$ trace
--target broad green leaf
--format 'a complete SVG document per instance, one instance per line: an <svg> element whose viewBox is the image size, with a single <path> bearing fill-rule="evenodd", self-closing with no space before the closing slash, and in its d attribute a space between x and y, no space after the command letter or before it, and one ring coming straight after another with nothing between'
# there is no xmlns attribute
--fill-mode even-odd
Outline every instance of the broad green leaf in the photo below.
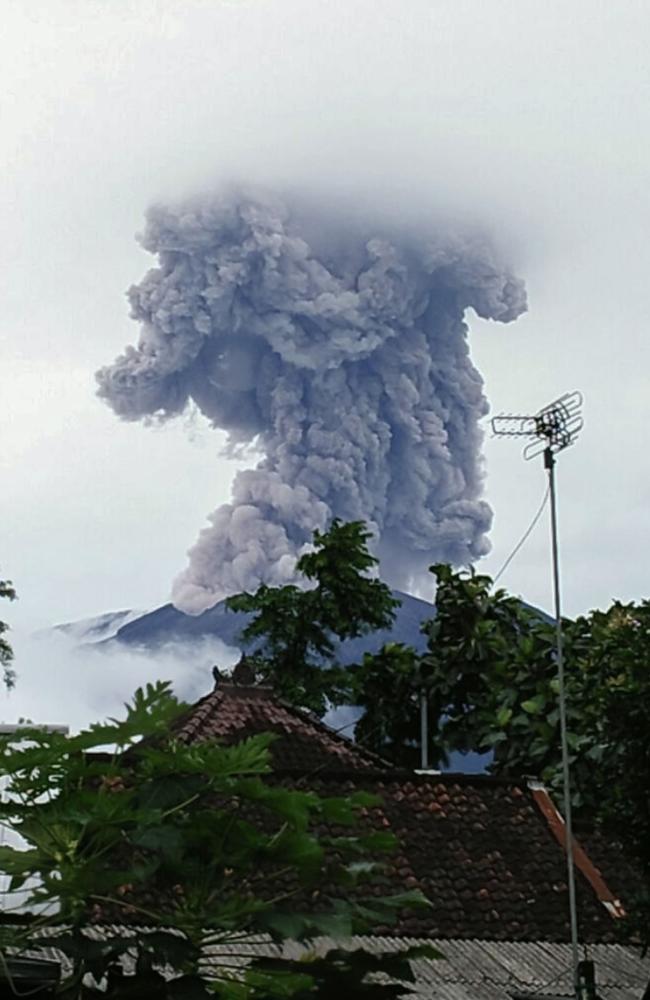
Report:
<svg viewBox="0 0 650 1000"><path fill-rule="evenodd" d="M525 700L521 702L521 707L527 714L538 715L544 710L546 704L546 700L543 695L537 695L532 698Z"/></svg>
<svg viewBox="0 0 650 1000"><path fill-rule="evenodd" d="M513 714L512 708L506 707L502 707L498 712L496 717L497 725L503 727L507 725L511 719Z"/></svg>

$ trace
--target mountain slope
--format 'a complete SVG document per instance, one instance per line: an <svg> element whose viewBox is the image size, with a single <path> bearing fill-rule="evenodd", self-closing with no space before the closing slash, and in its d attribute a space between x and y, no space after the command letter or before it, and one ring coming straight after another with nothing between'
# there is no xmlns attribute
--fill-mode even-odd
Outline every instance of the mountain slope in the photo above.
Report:
<svg viewBox="0 0 650 1000"><path fill-rule="evenodd" d="M207 640L216 639L234 650L252 647L241 642L240 634L251 616L227 610L224 600L197 616L188 616L169 603L145 614L122 611L87 620L58 626L56 630L65 632L77 642L103 648L108 652L119 655L120 649L140 651L155 659L157 654L181 645L186 660L194 643L198 647ZM393 627L342 643L338 651L339 661L346 664L360 662L365 652L377 652L385 642L399 642L422 651L427 647L420 626L435 614L435 607L430 603L402 592L393 591L393 596L402 603L396 610ZM478 774L486 769L492 755L451 754L448 769ZM325 721L339 729L346 723L352 725L359 711L350 707L335 709Z"/></svg>
<svg viewBox="0 0 650 1000"><path fill-rule="evenodd" d="M190 642L211 637L218 638L228 646L250 648L241 642L240 634L251 616L242 613L229 611L223 601L197 616L190 616L167 604L122 625L109 640L113 644L122 644L155 650L169 644ZM366 636L344 642L340 648L340 657L343 663L358 662L365 652L376 652L388 641L405 643L421 650L425 649L425 641L420 629L422 623L432 617L435 612L432 604L399 591L392 592L401 603L396 610L395 620L391 629L378 631Z"/></svg>

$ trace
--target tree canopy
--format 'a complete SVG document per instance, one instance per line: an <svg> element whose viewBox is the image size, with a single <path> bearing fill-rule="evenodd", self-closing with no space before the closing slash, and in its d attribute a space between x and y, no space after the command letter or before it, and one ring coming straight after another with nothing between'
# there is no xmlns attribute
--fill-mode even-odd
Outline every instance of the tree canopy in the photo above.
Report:
<svg viewBox="0 0 650 1000"><path fill-rule="evenodd" d="M371 535L362 522L343 523L335 519L327 532L314 532L313 549L298 560L296 570L306 579L307 589L292 585L274 588L262 584L254 594L240 594L228 599L227 606L232 610L253 613L252 622L242 631L242 639L257 642L252 659L260 677L272 680L275 691L295 703L309 708L322 716L329 704L342 704L352 699L351 674L336 661L336 641L354 638L391 625L397 604L388 586L369 574L378 562L368 551L367 542Z"/></svg>
<svg viewBox="0 0 650 1000"><path fill-rule="evenodd" d="M450 752L495 750L501 767L519 774L521 743L506 738L506 729L516 736L521 725L530 765L531 753L537 753L535 773L545 770L549 731L545 727L531 752L531 720L538 719L539 690L546 684L555 685L554 647L555 633L550 621L502 590L493 591L491 579L472 570L455 572L444 563L430 567L437 581L435 615L421 627L427 639L427 649L422 655L397 644L386 646L379 656L366 656L357 677L358 702L367 710L357 727L357 736L377 751L404 765L418 766L420 733L419 699L426 692L429 717L429 759L445 762ZM553 712L557 697L549 690L549 712ZM559 715L551 715L553 726L558 724Z"/></svg>
<svg viewBox="0 0 650 1000"><path fill-rule="evenodd" d="M0 664L3 674L3 681L7 689L13 688L15 684L15 672L12 665L14 657L14 653L12 648L5 636L10 627L4 622L0 620ZM15 600L17 595L11 581L0 579L0 598L5 598L9 600Z"/></svg>

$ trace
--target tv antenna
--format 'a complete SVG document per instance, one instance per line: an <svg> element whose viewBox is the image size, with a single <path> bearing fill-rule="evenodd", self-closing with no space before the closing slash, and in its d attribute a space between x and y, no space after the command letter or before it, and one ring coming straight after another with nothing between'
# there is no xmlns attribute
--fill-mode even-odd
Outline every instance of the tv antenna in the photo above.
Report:
<svg viewBox="0 0 650 1000"><path fill-rule="evenodd" d="M543 454L545 468L548 474L551 520L551 534L559 707L567 868L569 898L573 982L577 998L581 993L573 840L569 758L567 734L566 699L564 671L559 562L556 489L555 476L556 454L574 444L583 425L582 409L583 397L579 391L565 394L543 408L534 415L521 415L507 414L496 416L490 421L495 436L527 438L522 454L527 461Z"/></svg>

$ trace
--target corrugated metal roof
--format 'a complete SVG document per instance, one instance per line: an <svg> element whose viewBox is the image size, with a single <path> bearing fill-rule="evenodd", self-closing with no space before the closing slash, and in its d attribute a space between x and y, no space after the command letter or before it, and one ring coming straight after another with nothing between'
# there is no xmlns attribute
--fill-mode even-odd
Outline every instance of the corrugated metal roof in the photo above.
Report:
<svg viewBox="0 0 650 1000"><path fill-rule="evenodd" d="M439 960L422 959L414 962L418 995L433 1000L507 1000L513 994L519 992L551 996L571 996L571 949L569 944L506 942L475 940L439 940L407 938L356 937L344 942L322 937L308 946L293 942L285 944L280 951L284 956L297 958L311 950L320 953L336 947L361 947L370 951L397 950L407 945L429 944L439 949L445 957ZM650 979L650 959L642 959L634 950L618 945L605 944L589 947L589 956L595 963L598 991L603 1000L640 1000ZM245 945L245 951L251 955L278 954L278 949L262 938ZM210 958L217 958L220 948L210 949Z"/></svg>
<svg viewBox="0 0 650 1000"><path fill-rule="evenodd" d="M324 953L333 948L363 948L371 952L396 951L406 946L433 945L445 956L440 960L420 959L413 963L418 997L429 1000L508 1000L516 994L529 994L537 1000L552 997L571 997L571 949L569 944L553 943L500 942L480 940L404 938L360 936L342 941L324 936L308 944L287 941L280 947L265 936L256 936L206 948L206 968L228 955L228 965L245 964L247 959L264 956L283 956L297 959L309 952ZM650 979L650 957L644 959L633 949L614 944L600 944L588 947L588 956L595 964L598 995L604 1000L641 1000ZM124 931L121 927L92 928L90 937L104 939ZM61 961L61 956L52 949L42 949L38 957Z"/></svg>

